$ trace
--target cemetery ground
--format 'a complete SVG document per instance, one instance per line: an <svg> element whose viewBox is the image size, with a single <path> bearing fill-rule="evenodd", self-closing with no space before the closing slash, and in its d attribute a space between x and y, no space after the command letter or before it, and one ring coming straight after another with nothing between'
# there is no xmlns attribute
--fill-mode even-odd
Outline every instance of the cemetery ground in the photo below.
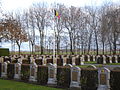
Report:
<svg viewBox="0 0 120 90"><path fill-rule="evenodd" d="M18 55L2 56L0 58L0 74L1 80L6 79L11 80L11 82L10 84L7 83L8 86L6 87L3 86L7 84L3 82L1 87L3 87L3 89L1 90L4 90L4 88L13 88L15 90L20 90L15 88L19 87L23 90L27 90L27 88L31 90L41 89L42 87L42 90L51 90L51 88L54 88L58 90L61 89L71 89L76 90L75 88L82 90L103 90L102 88L104 88L104 90L108 90L108 89L113 90L119 90L120 87L119 86L120 82L118 81L120 78L119 79L120 71L120 55L56 55L55 57L52 55L39 55L21 54L22 55L16 54ZM22 87L17 83L22 83L17 81L16 84L12 83L12 82L16 82L14 80L22 81L27 83L23 83ZM32 86L31 84L32 82Z"/></svg>
<svg viewBox="0 0 120 90"><path fill-rule="evenodd" d="M62 90L62 89L50 87L37 85L25 83L24 82L20 82L11 80L6 80L0 79L0 90Z"/></svg>

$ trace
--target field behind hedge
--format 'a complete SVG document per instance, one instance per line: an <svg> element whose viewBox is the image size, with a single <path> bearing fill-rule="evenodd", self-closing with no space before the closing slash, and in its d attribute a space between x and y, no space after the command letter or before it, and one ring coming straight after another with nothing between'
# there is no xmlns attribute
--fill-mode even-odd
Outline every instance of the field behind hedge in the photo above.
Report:
<svg viewBox="0 0 120 90"><path fill-rule="evenodd" d="M0 90L61 90L63 89L55 88L47 87L43 86L30 84L26 83L13 81L9 80L6 80L0 79Z"/></svg>

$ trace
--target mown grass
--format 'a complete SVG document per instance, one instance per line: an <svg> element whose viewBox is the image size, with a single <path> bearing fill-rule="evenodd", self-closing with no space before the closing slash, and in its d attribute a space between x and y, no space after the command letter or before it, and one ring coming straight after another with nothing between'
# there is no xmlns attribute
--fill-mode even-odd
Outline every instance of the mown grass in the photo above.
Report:
<svg viewBox="0 0 120 90"><path fill-rule="evenodd" d="M20 82L15 81L7 80L0 79L0 90L63 90L58 88L53 88L44 86L36 85L26 83Z"/></svg>
<svg viewBox="0 0 120 90"><path fill-rule="evenodd" d="M97 62L95 61L90 61L86 62L83 63L87 64L97 64Z"/></svg>

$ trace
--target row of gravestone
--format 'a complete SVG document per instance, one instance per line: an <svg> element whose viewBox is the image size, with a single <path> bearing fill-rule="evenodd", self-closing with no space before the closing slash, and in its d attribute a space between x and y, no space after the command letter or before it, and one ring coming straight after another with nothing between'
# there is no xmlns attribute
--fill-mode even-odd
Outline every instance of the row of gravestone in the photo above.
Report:
<svg viewBox="0 0 120 90"><path fill-rule="evenodd" d="M118 55L119 56L115 55L108 56L102 55L103 56L98 55L97 58L97 60L96 60L98 64L102 64L113 63L120 63L120 56Z"/></svg>
<svg viewBox="0 0 120 90"><path fill-rule="evenodd" d="M21 59L23 64L24 63L30 64L33 60L33 58L35 62L39 65L45 65L45 61L47 63L53 63L53 64L55 63L59 66L64 66L65 64L80 65L84 64L84 61L97 61L98 64L115 63L120 63L120 56L118 55L110 55L112 56L104 55L97 55L99 56L91 55L65 55L67 56L63 55L57 55L56 58L52 58L54 57L52 55L48 55L44 56L46 55L38 56L36 54L36 57L32 55L31 56L25 55L27 56L23 55L25 56L20 55L20 56L13 55L9 57L0 57L0 62L10 61L12 63L17 63L19 58L20 59Z"/></svg>
<svg viewBox="0 0 120 90"><path fill-rule="evenodd" d="M14 60L12 56L11 61L11 63L15 63L19 62L25 64L29 64L34 62L38 65L45 65L49 63L55 64L59 66L63 66L67 64L78 65L83 65L84 64L83 59L82 57L74 57L70 58L64 57L63 59L57 58L44 58L34 59L34 57L30 57L29 61L27 58L14 58ZM8 59L6 60L5 61L3 57L0 57L1 62L8 61L10 61Z"/></svg>
<svg viewBox="0 0 120 90"><path fill-rule="evenodd" d="M109 85L110 81L109 83L110 77L110 70L106 68L101 68L99 69L98 70L98 84L99 82L98 89L96 90L109 90L110 88L110 83ZM73 66L69 64L67 64L66 67L69 67L71 70L71 76L70 87L73 88L71 87L77 88L81 88L80 80L81 74L81 68L77 67L78 66ZM48 66L48 80L47 84L50 85L56 85L57 83L56 74L57 76L57 66L53 64L49 63ZM37 63L32 63L34 64L30 64L30 74L29 81L36 82L37 82L37 71L38 65L35 64ZM14 63L15 71L14 78L17 79L21 79L21 63L16 63L15 65ZM3 63L2 64L1 77L3 78L7 78L7 64L11 62L5 62Z"/></svg>

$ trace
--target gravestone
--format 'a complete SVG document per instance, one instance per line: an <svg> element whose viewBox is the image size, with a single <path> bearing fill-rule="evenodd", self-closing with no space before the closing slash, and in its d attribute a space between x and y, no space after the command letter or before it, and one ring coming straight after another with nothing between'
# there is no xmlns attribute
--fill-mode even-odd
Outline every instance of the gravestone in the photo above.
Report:
<svg viewBox="0 0 120 90"><path fill-rule="evenodd" d="M81 65L84 65L84 59L85 58L81 57L80 58Z"/></svg>
<svg viewBox="0 0 120 90"><path fill-rule="evenodd" d="M35 61L34 57L30 57L30 63L34 63Z"/></svg>
<svg viewBox="0 0 120 90"><path fill-rule="evenodd" d="M65 67L69 68L74 67L70 64L66 64Z"/></svg>
<svg viewBox="0 0 120 90"><path fill-rule="evenodd" d="M77 88L81 88L80 83L81 70L79 67L75 66L76 67L71 67L71 80L70 87L71 87L74 88L72 87Z"/></svg>
<svg viewBox="0 0 120 90"><path fill-rule="evenodd" d="M63 57L63 66L65 66L66 65L67 57Z"/></svg>
<svg viewBox="0 0 120 90"><path fill-rule="evenodd" d="M34 61L31 65L30 63L30 74L29 81L37 82L37 67L38 67L36 63Z"/></svg>
<svg viewBox="0 0 120 90"><path fill-rule="evenodd" d="M16 63L15 65L14 63L15 70L14 79L20 79L21 75L21 63Z"/></svg>
<svg viewBox="0 0 120 90"><path fill-rule="evenodd" d="M99 69L98 72L98 78L99 82L98 89L96 90L110 90L110 70L104 67L104 68Z"/></svg>
<svg viewBox="0 0 120 90"><path fill-rule="evenodd" d="M88 59L87 61L90 61L90 55L87 55Z"/></svg>
<svg viewBox="0 0 120 90"><path fill-rule="evenodd" d="M72 65L77 65L75 63L76 57L72 57Z"/></svg>
<svg viewBox="0 0 120 90"><path fill-rule="evenodd" d="M3 63L4 62L4 58L2 57L0 57L0 63Z"/></svg>
<svg viewBox="0 0 120 90"><path fill-rule="evenodd" d="M47 61L45 57L44 56L42 61L44 62L42 62L45 67L47 63Z"/></svg>
<svg viewBox="0 0 120 90"><path fill-rule="evenodd" d="M87 68L93 69L97 69L98 68L94 65L89 65Z"/></svg>
<svg viewBox="0 0 120 90"><path fill-rule="evenodd" d="M106 64L106 56L105 55L101 56L103 57L103 64Z"/></svg>
<svg viewBox="0 0 120 90"><path fill-rule="evenodd" d="M84 63L85 60L85 54L84 56L83 54L81 58Z"/></svg>
<svg viewBox="0 0 120 90"><path fill-rule="evenodd" d="M108 56L109 58L109 62L112 63L112 56Z"/></svg>
<svg viewBox="0 0 120 90"><path fill-rule="evenodd" d="M18 63L22 64L22 59L20 57L18 60Z"/></svg>
<svg viewBox="0 0 120 90"><path fill-rule="evenodd" d="M93 55L93 61L96 61L96 57L97 56Z"/></svg>
<svg viewBox="0 0 120 90"><path fill-rule="evenodd" d="M57 57L54 57L53 60L53 64L56 65L57 65Z"/></svg>
<svg viewBox="0 0 120 90"><path fill-rule="evenodd" d="M1 77L3 78L7 78L7 67L8 63L11 63L7 61L7 62L2 63L2 68Z"/></svg>
<svg viewBox="0 0 120 90"><path fill-rule="evenodd" d="M118 63L118 59L117 55L114 55L115 59L115 63Z"/></svg>
<svg viewBox="0 0 120 90"><path fill-rule="evenodd" d="M51 63L49 63L48 66L48 80L47 84L50 85L56 85L58 83L56 82L57 78L56 80L57 69L56 65L54 65Z"/></svg>

